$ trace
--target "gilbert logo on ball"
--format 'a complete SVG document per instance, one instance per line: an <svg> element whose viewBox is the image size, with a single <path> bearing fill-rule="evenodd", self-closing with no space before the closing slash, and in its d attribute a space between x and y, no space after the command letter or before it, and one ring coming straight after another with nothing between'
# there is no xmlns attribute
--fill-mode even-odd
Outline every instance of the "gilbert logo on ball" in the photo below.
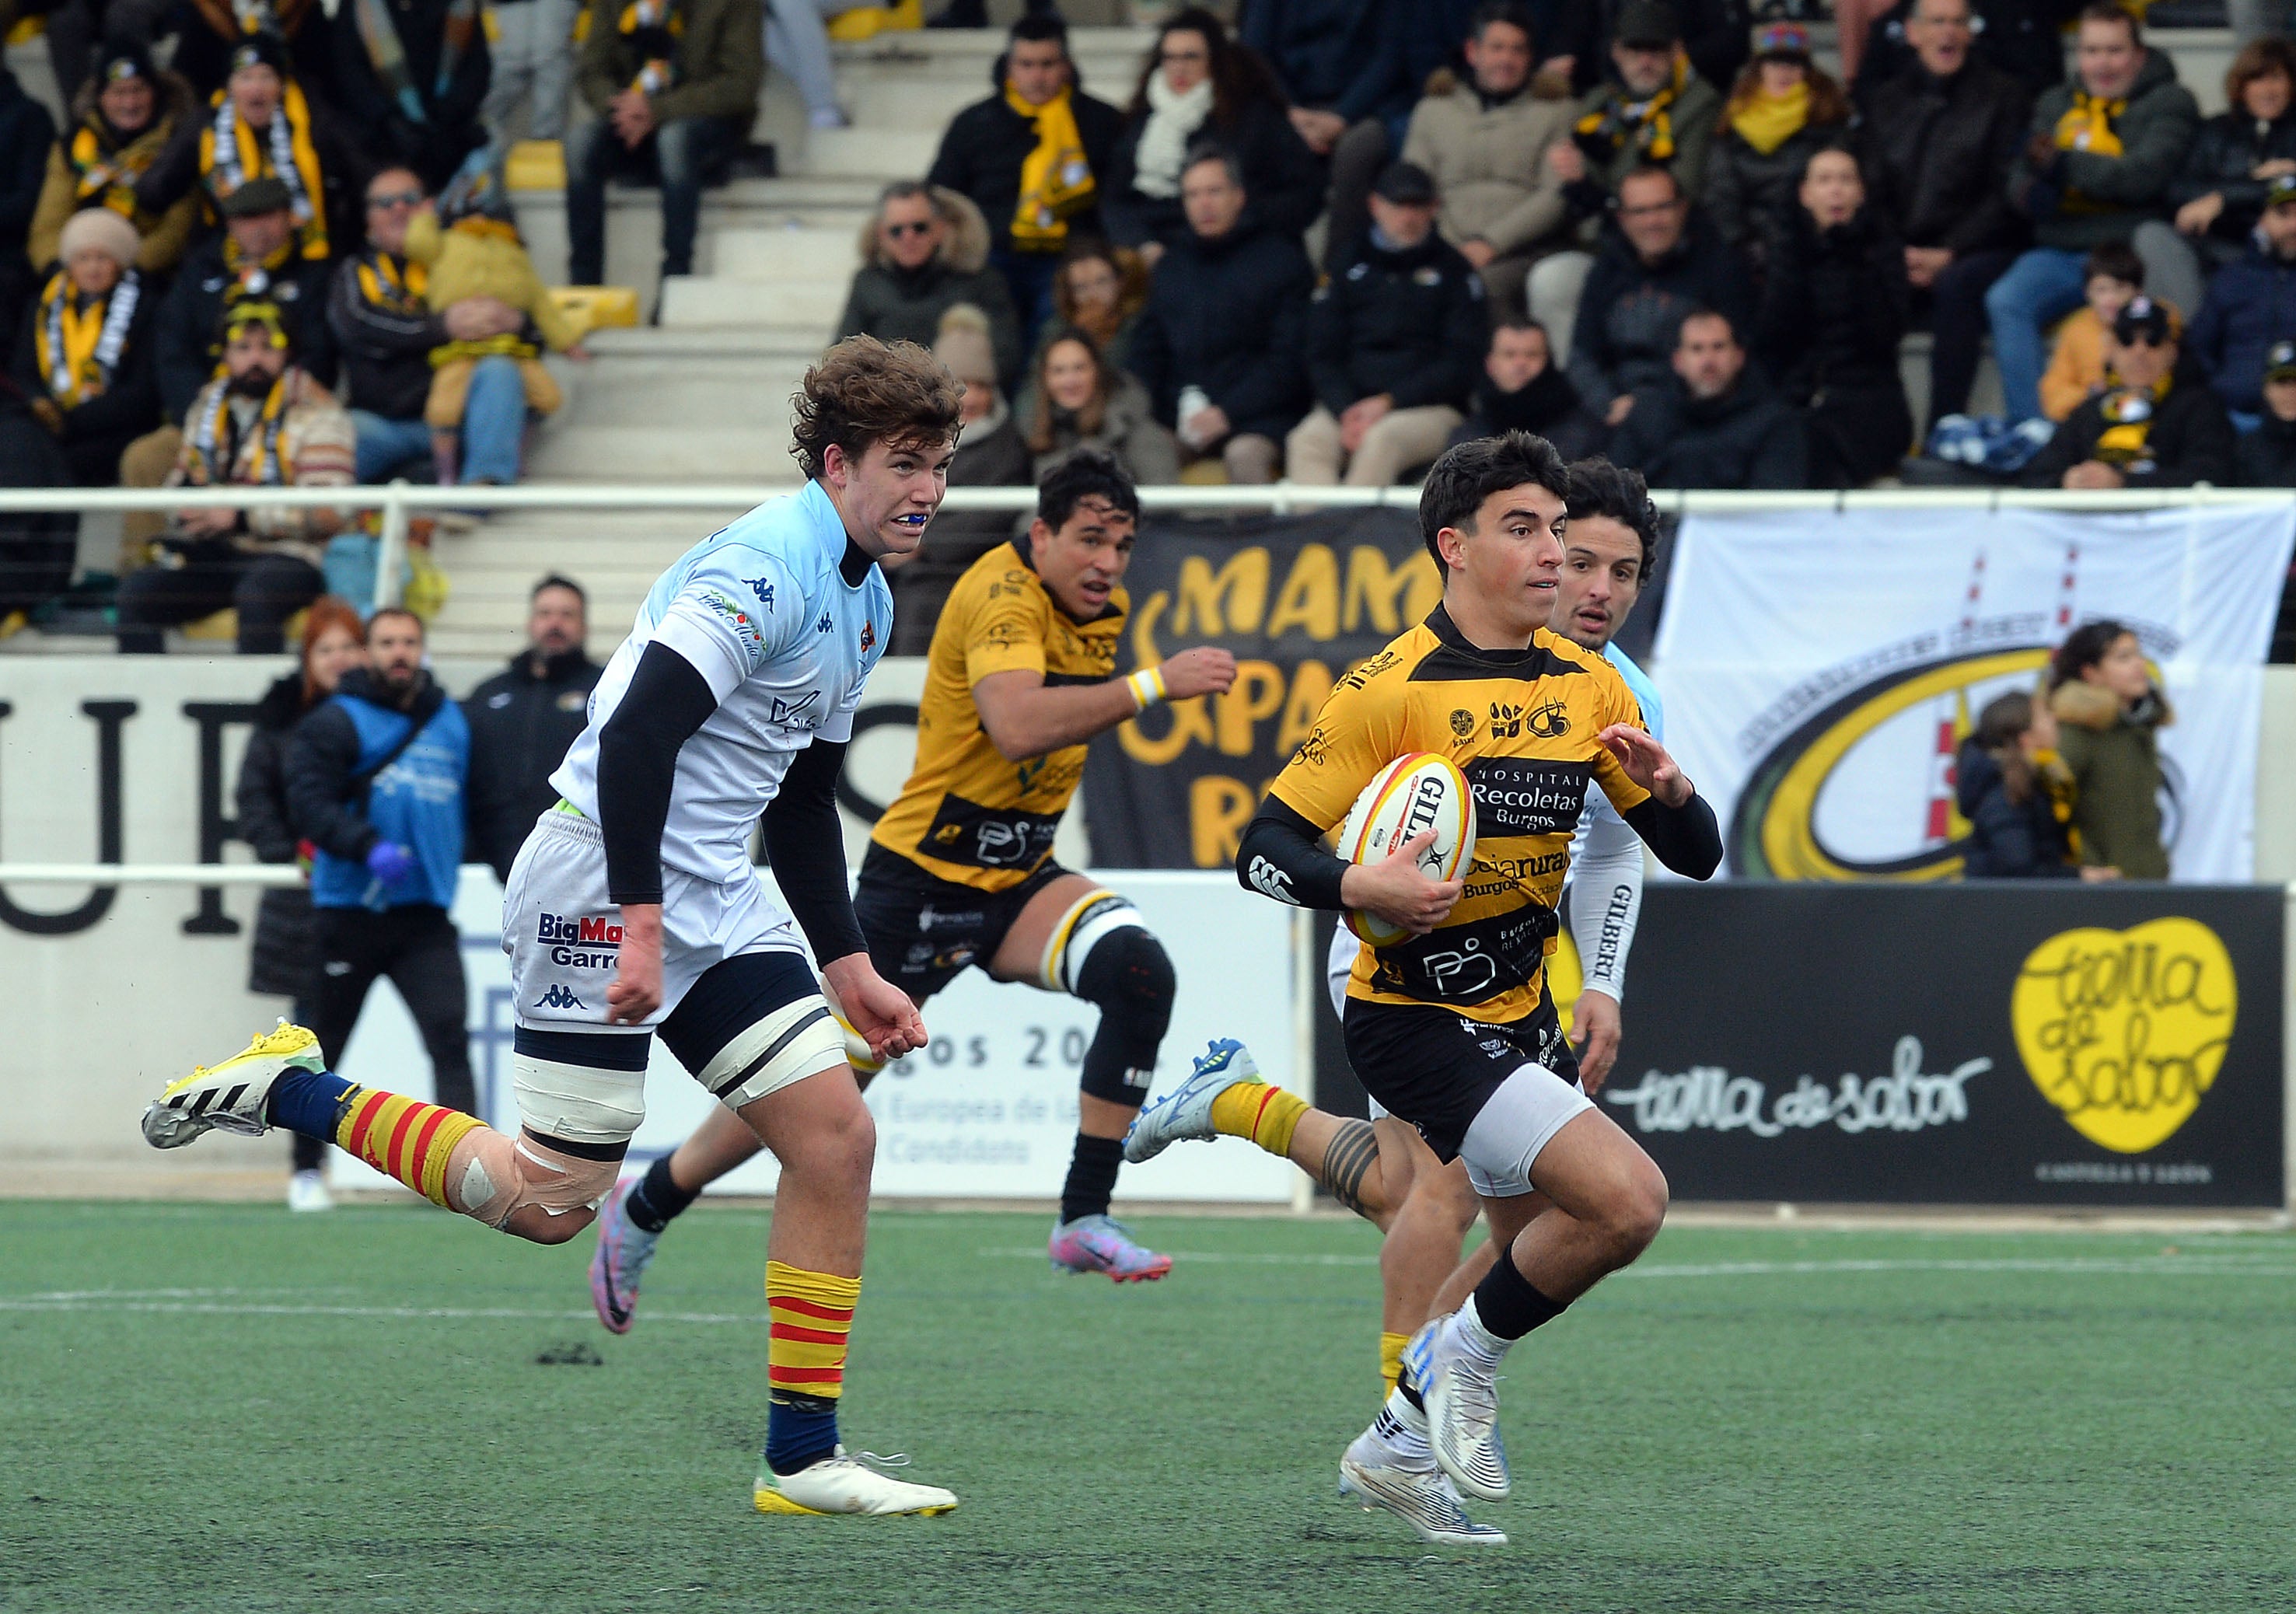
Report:
<svg viewBox="0 0 2296 1614"><path fill-rule="evenodd" d="M1338 855L1354 864L1382 862L1416 836L1431 831L1434 840L1416 856L1418 866L1433 881L1449 881L1472 864L1476 836L1475 814L1471 789L1462 772L1446 758L1425 752L1404 756L1382 769L1358 796L1341 831ZM1407 932L1372 915L1351 911L1346 922L1360 938L1375 946L1390 946L1404 938Z"/></svg>

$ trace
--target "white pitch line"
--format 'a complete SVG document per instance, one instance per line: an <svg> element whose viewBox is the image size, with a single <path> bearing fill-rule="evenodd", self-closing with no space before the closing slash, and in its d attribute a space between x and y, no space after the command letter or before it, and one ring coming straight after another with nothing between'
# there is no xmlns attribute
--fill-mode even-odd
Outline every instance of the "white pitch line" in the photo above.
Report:
<svg viewBox="0 0 2296 1614"><path fill-rule="evenodd" d="M507 1307L435 1307L141 1299L96 1295L0 1297L0 1312L38 1313L78 1313L90 1312L184 1315L349 1317L404 1320L523 1320L564 1322L595 1321L592 1310L545 1310ZM715 1325L735 1324L764 1326L768 1319L761 1315L648 1311L648 1321Z"/></svg>
<svg viewBox="0 0 2296 1614"><path fill-rule="evenodd" d="M2196 1256L2175 1258L1859 1259L1657 1264L1632 1266L1615 1275L1631 1278L1699 1278L1776 1275L1782 1276L1931 1272L1995 1272L2120 1274L2296 1276L2296 1266L2242 1265L2254 1257ZM1175 1263L1326 1266L1376 1266L1377 1256L1269 1252L1173 1252ZM977 1252L985 1257L1043 1259L1043 1251L1029 1248L989 1248Z"/></svg>

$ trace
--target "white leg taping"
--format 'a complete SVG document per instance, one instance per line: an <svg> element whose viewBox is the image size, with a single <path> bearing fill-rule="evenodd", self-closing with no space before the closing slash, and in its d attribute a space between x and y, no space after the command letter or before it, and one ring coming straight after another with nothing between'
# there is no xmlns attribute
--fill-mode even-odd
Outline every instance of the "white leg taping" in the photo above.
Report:
<svg viewBox="0 0 2296 1614"><path fill-rule="evenodd" d="M1134 905L1119 894L1097 888L1078 899L1054 927L1039 965L1037 984L1048 990L1075 995L1075 985L1094 947L1111 932L1126 927L1147 929Z"/></svg>
<svg viewBox="0 0 2296 1614"><path fill-rule="evenodd" d="M541 1135L596 1145L627 1144L644 1118L644 1073L568 1064L514 1052L512 1060L513 1086L522 1124Z"/></svg>
<svg viewBox="0 0 2296 1614"><path fill-rule="evenodd" d="M703 1086L730 1109L736 1110L807 1077L846 1064L845 1033L822 997L815 994L776 1009L730 1041L697 1077Z"/></svg>
<svg viewBox="0 0 2296 1614"><path fill-rule="evenodd" d="M471 1133L465 1143L472 1151L450 1200L459 1210L490 1226L501 1228L515 1212L528 1206L538 1206L554 1217L593 1207L612 1187L619 1171L619 1159L595 1160L565 1153L521 1136L513 1140L486 1127Z"/></svg>
<svg viewBox="0 0 2296 1614"><path fill-rule="evenodd" d="M1542 1066L1528 1062L1516 1069L1483 1105L1462 1138L1460 1152L1475 1191L1488 1199L1516 1197L1535 1192L1530 1172L1538 1154L1563 1126L1594 1105L1581 1090Z"/></svg>

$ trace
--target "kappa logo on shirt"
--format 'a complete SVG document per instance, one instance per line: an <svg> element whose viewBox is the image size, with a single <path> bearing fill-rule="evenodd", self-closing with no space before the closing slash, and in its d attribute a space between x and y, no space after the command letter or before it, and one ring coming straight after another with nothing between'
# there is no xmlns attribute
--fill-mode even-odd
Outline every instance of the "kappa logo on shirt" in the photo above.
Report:
<svg viewBox="0 0 2296 1614"><path fill-rule="evenodd" d="M830 611L824 610L816 625L816 633L825 635L831 632L832 627L832 619Z"/></svg>
<svg viewBox="0 0 2296 1614"><path fill-rule="evenodd" d="M775 586L767 578L762 576L754 579L741 579L754 594L762 607L769 610L775 607Z"/></svg>

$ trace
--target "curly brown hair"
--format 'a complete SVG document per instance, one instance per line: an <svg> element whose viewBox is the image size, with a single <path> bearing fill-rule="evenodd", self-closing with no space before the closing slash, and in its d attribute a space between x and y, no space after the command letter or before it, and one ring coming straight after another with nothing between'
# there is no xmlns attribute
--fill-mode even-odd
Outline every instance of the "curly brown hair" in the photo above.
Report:
<svg viewBox="0 0 2296 1614"><path fill-rule="evenodd" d="M792 455L809 480L823 474L827 449L833 444L857 460L873 443L916 447L955 444L958 431L964 389L927 349L906 340L889 344L862 334L835 343L807 373L800 390L793 396Z"/></svg>

